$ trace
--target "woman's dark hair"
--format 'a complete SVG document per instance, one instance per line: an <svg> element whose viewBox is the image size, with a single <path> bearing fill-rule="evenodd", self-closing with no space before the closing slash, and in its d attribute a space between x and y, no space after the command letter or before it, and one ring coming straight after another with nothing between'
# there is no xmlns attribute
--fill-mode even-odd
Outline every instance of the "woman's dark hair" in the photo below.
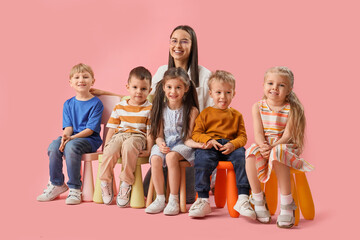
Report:
<svg viewBox="0 0 360 240"><path fill-rule="evenodd" d="M190 68L190 79L194 82L196 87L200 86L199 85L199 78L198 57L198 50L196 33L195 32L190 26L186 25L180 25L175 28L172 32L170 36L170 38L172 37L173 33L177 30L183 30L187 32L190 35L191 39L191 46L189 58L188 63L188 69L186 69L187 72ZM175 62L169 51L168 69L169 68L175 67Z"/></svg>
<svg viewBox="0 0 360 240"><path fill-rule="evenodd" d="M164 78L156 85L155 96L153 102L152 109L150 114L151 128L150 132L154 140L160 135L160 129L163 129L164 124L163 119L163 112L164 108L167 104L167 100L163 88L167 80L174 79L180 79L188 90L184 95L182 103L183 111L183 124L181 133L181 137L184 142L187 139L189 134L189 116L190 118L192 108L195 107L199 110L199 107L197 94L195 84L190 80L188 75L185 70L180 67L176 68L169 68L164 74Z"/></svg>

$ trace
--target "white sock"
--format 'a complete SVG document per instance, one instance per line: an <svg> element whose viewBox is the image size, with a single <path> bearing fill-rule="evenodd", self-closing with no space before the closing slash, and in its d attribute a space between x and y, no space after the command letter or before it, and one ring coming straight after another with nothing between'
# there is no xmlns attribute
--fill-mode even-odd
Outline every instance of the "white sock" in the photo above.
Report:
<svg viewBox="0 0 360 240"><path fill-rule="evenodd" d="M124 181L122 181L121 186L123 187L128 188L132 185L130 185Z"/></svg>
<svg viewBox="0 0 360 240"><path fill-rule="evenodd" d="M177 195L170 194L169 197L169 202L172 201L180 202L179 201L179 196Z"/></svg>
<svg viewBox="0 0 360 240"><path fill-rule="evenodd" d="M293 199L292 194L286 195L284 195L280 194L280 200L282 205L288 205L292 203ZM282 208L280 214L283 215L288 215L293 216L293 210L282 210Z"/></svg>
<svg viewBox="0 0 360 240"><path fill-rule="evenodd" d="M262 201L264 196L263 192L259 192L261 193L252 193L253 199L256 201ZM258 211L265 211L267 210L265 206L266 205L259 206L255 205L254 208L255 206L255 212ZM269 219L267 218L258 218L259 221L265 222Z"/></svg>
<svg viewBox="0 0 360 240"><path fill-rule="evenodd" d="M161 202L165 202L165 195L157 195L156 199Z"/></svg>

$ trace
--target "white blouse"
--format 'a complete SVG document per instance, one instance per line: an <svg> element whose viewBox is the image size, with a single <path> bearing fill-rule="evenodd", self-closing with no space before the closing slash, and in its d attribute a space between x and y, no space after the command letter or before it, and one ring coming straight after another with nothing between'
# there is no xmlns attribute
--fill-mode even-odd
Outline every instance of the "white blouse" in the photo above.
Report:
<svg viewBox="0 0 360 240"><path fill-rule="evenodd" d="M202 66L199 65L199 85L196 89L198 97L199 104L199 108L200 112L205 108L213 105L213 101L209 94L208 81L209 78L211 74L211 71ZM152 90L150 94L154 94L155 93L156 85L159 81L161 81L164 75L164 74L168 69L168 65L162 65L164 66L160 66L155 74L152 79ZM190 68L188 72L189 77L191 76L190 72Z"/></svg>

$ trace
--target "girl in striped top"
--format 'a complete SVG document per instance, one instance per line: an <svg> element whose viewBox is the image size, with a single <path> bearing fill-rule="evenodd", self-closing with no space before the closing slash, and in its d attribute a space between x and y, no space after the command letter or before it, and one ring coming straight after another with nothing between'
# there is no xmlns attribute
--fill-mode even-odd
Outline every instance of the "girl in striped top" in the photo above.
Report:
<svg viewBox="0 0 360 240"><path fill-rule="evenodd" d="M261 187L261 183L268 182L273 167L278 178L281 195L281 205L286 206L282 208L279 216L277 220L277 226L283 228L289 228L293 226L295 221L293 211L296 207L291 194L290 175L290 167L303 171L312 171L314 167L299 156L303 148L305 124L305 117L303 107L299 100L293 91L294 76L291 70L286 67L272 67L265 73L264 84L264 95L263 99L253 105L252 111L253 119L255 141L246 152L246 170L252 191L252 202L255 206L255 211L257 216L257 220L263 223L269 223L271 219Z"/></svg>

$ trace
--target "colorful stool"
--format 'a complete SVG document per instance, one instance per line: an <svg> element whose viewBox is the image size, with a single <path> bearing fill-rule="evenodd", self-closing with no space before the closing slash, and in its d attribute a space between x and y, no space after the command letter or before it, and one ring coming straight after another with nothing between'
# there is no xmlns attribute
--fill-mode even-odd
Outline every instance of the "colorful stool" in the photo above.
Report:
<svg viewBox="0 0 360 240"><path fill-rule="evenodd" d="M295 224L297 227L300 217L300 213L299 208L302 214L305 219L309 220L313 220L315 215L315 209L313 200L309 185L306 176L304 172L296 170L291 168L290 172L291 188L292 195L295 203L298 207L295 211ZM274 171L271 172L270 179L264 185L266 198L269 209L271 215L274 215L276 211L278 203L278 188L276 175Z"/></svg>
<svg viewBox="0 0 360 240"><path fill-rule="evenodd" d="M179 162L180 168L180 198L179 202L180 208L180 212L184 213L187 212L186 203L186 168L191 166L191 165L188 161L184 160L183 160ZM156 195L154 187L151 176L150 180L148 193L146 203L146 207L148 207L152 202L155 199ZM170 192L169 187L169 183L167 180L166 192L165 190L166 195L166 199L168 199L169 193Z"/></svg>
<svg viewBox="0 0 360 240"><path fill-rule="evenodd" d="M85 162L84 163L83 172L82 178L83 176L82 195L82 200L85 201L93 201L94 187L93 176L92 161L98 161L98 156L102 153L100 152L97 152L93 153L83 154L81 161Z"/></svg>
<svg viewBox="0 0 360 240"><path fill-rule="evenodd" d="M145 207L144 193L142 179L142 175L141 166L142 164L146 164L150 161L149 160L146 156L146 158L138 158L137 160L136 169L134 175L135 177L135 181L133 185L132 184L132 189L130 199L130 206L133 208L141 208ZM98 172L95 186L95 190L94 194L93 201L97 203L103 203L101 192L100 180L98 176L99 176L100 169L102 161L102 155L99 155L98 168ZM116 191L117 193L116 187L115 178L113 178L113 186L114 196L116 196ZM122 159L120 158L117 163L120 164L122 163Z"/></svg>
<svg viewBox="0 0 360 240"><path fill-rule="evenodd" d="M221 208L225 207L225 203L227 203L228 211L231 217L235 218L239 217L239 213L235 210L233 208L237 201L238 197L238 192L236 184L236 180L235 173L232 163L227 161L219 161L217 168L217 172L215 184L215 190L214 195L215 203L216 207Z"/></svg>

